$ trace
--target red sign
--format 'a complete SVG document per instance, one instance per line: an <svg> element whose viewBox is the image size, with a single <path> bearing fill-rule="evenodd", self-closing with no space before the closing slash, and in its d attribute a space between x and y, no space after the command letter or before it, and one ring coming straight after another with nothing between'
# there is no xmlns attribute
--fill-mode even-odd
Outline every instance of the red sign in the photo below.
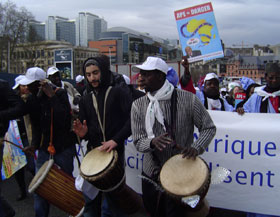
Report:
<svg viewBox="0 0 280 217"><path fill-rule="evenodd" d="M190 17L202 14L210 12L214 11L213 10L211 3L209 3L211 2L199 5L192 7L179 10L174 12L175 14L175 19L178 20L184 19Z"/></svg>

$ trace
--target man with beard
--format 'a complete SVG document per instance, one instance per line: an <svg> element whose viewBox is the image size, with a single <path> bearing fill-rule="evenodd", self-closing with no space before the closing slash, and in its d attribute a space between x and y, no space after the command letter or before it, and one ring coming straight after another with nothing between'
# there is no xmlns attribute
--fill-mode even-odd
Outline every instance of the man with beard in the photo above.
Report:
<svg viewBox="0 0 280 217"><path fill-rule="evenodd" d="M268 63L266 64L265 73L265 79L267 83L265 86L255 88L254 93L243 106L245 112L256 113L279 113L280 109L279 107L280 105L279 101L280 91L280 68L278 63Z"/></svg>
<svg viewBox="0 0 280 217"><path fill-rule="evenodd" d="M124 165L124 141L131 135L130 122L130 110L132 102L130 91L129 93L121 86L114 83L113 75L109 68L109 63L105 57L103 56L88 58L84 63L83 68L84 75L86 79L86 93L82 97L79 104L79 119L75 120L73 126L74 131L80 138L88 140L87 150L89 151L99 146L99 150L109 152L114 149L118 154L118 159L123 167ZM93 201L85 195L85 207L83 215L86 217L97 217L101 216L101 193L99 193ZM117 202L121 198L116 198L108 193L104 193L103 205L107 203L112 216L117 217L126 216L121 208L117 206ZM106 206L102 206L102 216L104 216L106 211L108 211Z"/></svg>
<svg viewBox="0 0 280 217"><path fill-rule="evenodd" d="M204 81L204 86L203 91L197 91L196 94L201 101L204 105L206 109L211 110L229 111L233 111L234 109L224 98L220 97L219 88L219 80L218 76L214 73L209 73L205 76Z"/></svg>

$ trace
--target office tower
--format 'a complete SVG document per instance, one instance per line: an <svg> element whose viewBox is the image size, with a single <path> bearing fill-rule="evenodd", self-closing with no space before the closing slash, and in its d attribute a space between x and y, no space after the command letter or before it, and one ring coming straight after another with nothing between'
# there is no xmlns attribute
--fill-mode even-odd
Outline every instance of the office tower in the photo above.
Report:
<svg viewBox="0 0 280 217"><path fill-rule="evenodd" d="M86 12L80 12L78 17L76 20L76 45L79 46L83 46L88 47L88 42L91 41L98 40L99 37L101 32L107 30L107 23L103 18L99 18L99 17L93 14Z"/></svg>

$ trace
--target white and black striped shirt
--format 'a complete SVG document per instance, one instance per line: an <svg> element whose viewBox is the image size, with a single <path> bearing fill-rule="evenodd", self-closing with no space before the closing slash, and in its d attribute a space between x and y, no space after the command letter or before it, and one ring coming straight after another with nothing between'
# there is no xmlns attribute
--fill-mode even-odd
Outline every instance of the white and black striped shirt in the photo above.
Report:
<svg viewBox="0 0 280 217"><path fill-rule="evenodd" d="M190 92L182 90L176 89L177 93L177 101L176 128L175 133L176 143L183 148L189 146L196 148L200 154L202 154L213 138L216 132L216 128L210 116L204 106L196 96ZM132 106L131 113L131 126L134 143L138 151L145 153L145 156L143 166L143 172L150 177L157 175L162 165L172 156L180 152L180 150L172 148L170 144L161 152L155 149L151 149L150 144L152 139L148 139L145 127L145 118L149 100L147 96L143 96L135 101ZM170 126L171 124L171 100L161 100L159 102L164 118ZM165 133L162 125L156 120L153 128L153 132L156 137ZM199 129L199 137L194 143L193 140L194 125Z"/></svg>

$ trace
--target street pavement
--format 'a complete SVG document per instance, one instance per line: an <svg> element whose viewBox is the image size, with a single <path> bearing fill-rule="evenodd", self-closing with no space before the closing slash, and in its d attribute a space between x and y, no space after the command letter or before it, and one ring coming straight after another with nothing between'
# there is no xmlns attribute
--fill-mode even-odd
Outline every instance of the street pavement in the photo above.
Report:
<svg viewBox="0 0 280 217"><path fill-rule="evenodd" d="M9 203L14 209L16 213L15 217L31 217L35 216L33 206L33 196L32 194L28 194L27 198L21 201L16 201L16 199L19 193L19 189L16 182L14 177L12 177L8 179L3 181L1 186L2 190L2 195ZM214 209L212 208L208 217L246 217L246 214L244 212L240 212L228 210L218 209ZM69 215L57 208L53 206L51 206L49 217L68 217ZM27 171L25 171L25 177L27 186L28 186L32 179L32 178L31 174ZM138 213L140 214L133 215L133 217L145 217L146 215L142 213Z"/></svg>

